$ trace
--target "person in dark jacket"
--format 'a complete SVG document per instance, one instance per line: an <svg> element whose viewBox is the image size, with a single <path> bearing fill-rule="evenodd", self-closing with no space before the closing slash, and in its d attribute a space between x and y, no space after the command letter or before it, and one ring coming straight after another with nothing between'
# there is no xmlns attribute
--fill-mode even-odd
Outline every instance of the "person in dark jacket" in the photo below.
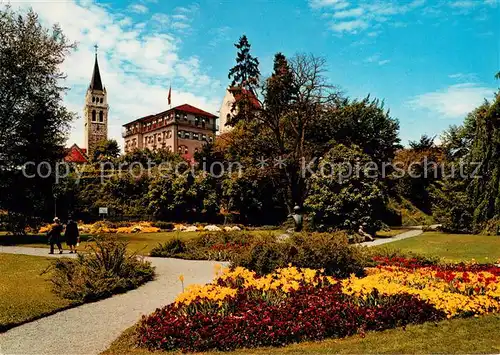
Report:
<svg viewBox="0 0 500 355"><path fill-rule="evenodd" d="M65 235L66 243L70 249L70 253L77 253L76 246L79 241L79 233L77 223L70 217L66 226Z"/></svg>
<svg viewBox="0 0 500 355"><path fill-rule="evenodd" d="M49 254L54 254L54 245L58 245L57 246L59 250L59 254L63 254L63 250L61 244L61 235L64 229L58 217L54 217L54 223L51 229L48 233L48 241L50 245L50 250Z"/></svg>

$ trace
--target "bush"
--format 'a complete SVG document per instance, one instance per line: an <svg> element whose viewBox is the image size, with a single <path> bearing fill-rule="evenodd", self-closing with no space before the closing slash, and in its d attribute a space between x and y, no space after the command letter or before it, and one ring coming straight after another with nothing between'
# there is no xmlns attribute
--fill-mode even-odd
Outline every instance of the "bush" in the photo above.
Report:
<svg viewBox="0 0 500 355"><path fill-rule="evenodd" d="M263 238L250 245L248 250L235 256L232 262L232 267L241 266L256 272L259 276L266 274L278 268L284 267L289 264L303 268L324 269L327 275L343 278L353 273L357 275L363 275L363 270L367 262L360 247L349 245L346 232L324 233L302 233L293 234L291 239L283 243L277 242L274 237Z"/></svg>
<svg viewBox="0 0 500 355"><path fill-rule="evenodd" d="M295 234L292 239L294 244L298 251L293 259L292 264L299 267L317 269L325 269L325 274L341 278L346 278L351 274L355 274L359 276L364 274L364 268L366 261L360 247L349 245L348 237L345 232L337 232L333 233L307 233Z"/></svg>
<svg viewBox="0 0 500 355"><path fill-rule="evenodd" d="M165 243L159 243L156 247L151 250L150 255L154 257L173 257L186 253L188 249L185 242L178 238L173 238L175 239L170 240Z"/></svg>
<svg viewBox="0 0 500 355"><path fill-rule="evenodd" d="M231 263L232 267L240 266L256 272L259 275L265 275L275 270L275 269L284 267L292 261L292 257L296 250L290 245L286 243L279 243L272 241L261 240L255 243L242 253L235 255Z"/></svg>
<svg viewBox="0 0 500 355"><path fill-rule="evenodd" d="M95 246L90 246L91 251L87 254L78 254L77 260L65 259L59 259L54 262L54 274L52 278L53 291L64 298L84 302L92 301L104 298L136 288L142 284L153 279L155 274L154 269L150 263L138 257L134 254L128 255L126 250L127 244L112 237L104 237L95 240Z"/></svg>
<svg viewBox="0 0 500 355"><path fill-rule="evenodd" d="M157 246L151 251L150 255L154 257L173 257L185 259L202 260L209 260L228 261L245 250L255 238L252 234L244 231L221 231L219 232L210 232L204 233L195 238L184 241L178 238Z"/></svg>

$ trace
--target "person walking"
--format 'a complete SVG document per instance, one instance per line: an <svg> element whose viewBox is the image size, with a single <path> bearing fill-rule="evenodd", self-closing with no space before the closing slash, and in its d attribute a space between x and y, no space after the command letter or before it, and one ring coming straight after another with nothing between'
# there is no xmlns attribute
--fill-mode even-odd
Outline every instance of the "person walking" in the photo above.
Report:
<svg viewBox="0 0 500 355"><path fill-rule="evenodd" d="M64 229L58 217L55 217L53 221L54 221L54 225L53 223L51 230L48 233L48 241L50 245L50 250L49 254L54 254L54 245L58 245L57 246L59 250L59 254L63 254L63 250L61 244L61 235Z"/></svg>
<svg viewBox="0 0 500 355"><path fill-rule="evenodd" d="M78 229L77 222L73 220L71 216L70 215L68 222L66 226L65 235L66 243L70 249L70 253L77 253L76 247L79 242L79 233Z"/></svg>

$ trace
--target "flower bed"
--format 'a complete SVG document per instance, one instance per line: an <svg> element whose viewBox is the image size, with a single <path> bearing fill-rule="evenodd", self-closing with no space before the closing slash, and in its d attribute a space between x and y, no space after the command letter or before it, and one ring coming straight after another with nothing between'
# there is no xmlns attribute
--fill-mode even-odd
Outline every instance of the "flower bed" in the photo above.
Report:
<svg viewBox="0 0 500 355"><path fill-rule="evenodd" d="M493 266L460 265L439 267L435 266L419 266L413 261L398 260L412 267L396 266L384 264L368 269L366 277L352 277L342 280L324 275L323 270L301 269L293 267L278 269L274 273L259 277L253 272L240 267L219 274L219 269L213 283L203 286L192 286L180 295L175 302L142 319L137 329L137 345L153 350L179 350L186 351L231 350L244 347L279 346L306 340L319 340L329 337L342 337L371 330L379 330L455 317L469 316L500 311L500 268Z"/></svg>

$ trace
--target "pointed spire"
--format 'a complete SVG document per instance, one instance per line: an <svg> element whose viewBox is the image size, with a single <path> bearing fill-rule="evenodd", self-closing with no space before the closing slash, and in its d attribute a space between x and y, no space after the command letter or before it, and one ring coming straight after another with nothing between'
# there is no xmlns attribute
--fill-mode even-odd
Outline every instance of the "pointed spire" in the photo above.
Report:
<svg viewBox="0 0 500 355"><path fill-rule="evenodd" d="M98 46L96 44L95 46L95 61L91 82L89 88L92 90L103 90L103 87L100 74L97 57L97 50Z"/></svg>

